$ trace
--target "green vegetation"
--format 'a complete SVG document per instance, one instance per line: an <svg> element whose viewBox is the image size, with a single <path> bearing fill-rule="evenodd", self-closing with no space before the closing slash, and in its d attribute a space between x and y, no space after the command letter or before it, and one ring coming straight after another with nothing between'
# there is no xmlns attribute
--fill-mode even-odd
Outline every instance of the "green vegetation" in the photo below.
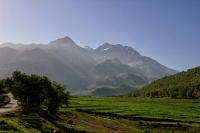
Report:
<svg viewBox="0 0 200 133"><path fill-rule="evenodd" d="M134 98L120 97L74 97L70 98L70 106L69 103L69 92L64 92L66 86L55 82L51 82L47 77L43 76L41 77L37 75L28 75L19 71L15 71L12 76L0 82L4 90L7 90L11 92L21 108L20 108L13 113L1 114L0 121L0 131L11 132L39 132L51 132L56 129L60 132L81 133L89 132L103 133L127 132L128 133L169 133L167 132L176 133L193 133L200 132L200 99L192 99L194 97L198 97L199 90L200 68L196 68L175 75L163 78L149 85L151 88L148 96L155 97L165 97L161 98L138 97ZM148 92L147 85L144 88L133 94L136 96L142 96ZM168 90L169 95L172 93L174 97L187 98L191 99L173 99L167 97L168 95L163 91L162 87ZM181 88L186 88L187 92L183 92ZM98 94L105 91L99 90ZM127 95L132 97L133 93ZM182 91L183 95L179 96ZM162 89L154 89L157 87ZM152 95L157 93L160 95ZM27 117L31 117L31 119L27 119Z"/></svg>
<svg viewBox="0 0 200 133"><path fill-rule="evenodd" d="M134 90L137 90L137 88L128 86L126 85L121 85L117 87L104 87L106 86L96 88L96 90L91 93L93 96L101 96L116 95L121 95L125 93L130 92Z"/></svg>
<svg viewBox="0 0 200 133"><path fill-rule="evenodd" d="M108 77L101 81L98 81L94 83L89 86L84 90L82 90L79 92L72 93L77 96L83 95L92 96L102 96L119 95L123 95L125 94L136 90L147 84L149 79L145 77L136 75L135 74L124 72L126 73L120 73L115 76L110 76L112 77L106 76ZM102 71L98 72L101 73L102 73ZM107 72L104 73L107 74ZM111 68L113 68L112 66ZM107 69L106 71L108 71Z"/></svg>
<svg viewBox="0 0 200 133"><path fill-rule="evenodd" d="M121 85L116 87L110 86L94 86L96 85L91 86L84 90L82 90L75 92L72 93L73 96L110 96L119 95L123 95L129 92L131 92L138 89L137 87L127 86L129 85L122 85L124 84Z"/></svg>
<svg viewBox="0 0 200 133"><path fill-rule="evenodd" d="M3 114L1 111L0 124L0 131L11 132L26 132L24 133L31 132L54 132L52 131L61 127L56 121L56 117L60 107L63 105L68 106L69 102L69 92L65 92L66 86L55 82L51 82L48 78L44 76L33 75L28 75L19 71L14 71L11 77L1 80L3 90L6 90L12 93L12 94L17 101L20 108L14 112L8 113L4 112ZM4 103L6 99L4 101L0 101L0 105Z"/></svg>
<svg viewBox="0 0 200 133"><path fill-rule="evenodd" d="M135 87L142 86L148 84L148 79L145 77L136 75L132 73L127 73L127 72L125 73L119 73L118 75L110 77L107 78L102 81L100 81L96 82L96 86L112 86L116 87L121 85L125 85Z"/></svg>
<svg viewBox="0 0 200 133"><path fill-rule="evenodd" d="M196 67L198 68L190 69L187 72L183 71L177 74L171 76L167 76L158 80L155 81L149 85L144 86L144 87L137 91L130 93L125 96L130 97L136 97L140 96L145 97L162 97L181 98L191 98L200 97L200 67Z"/></svg>
<svg viewBox="0 0 200 133"><path fill-rule="evenodd" d="M136 98L104 97L81 97L79 98L71 98L69 108L61 108L61 110L59 111L72 110L78 109L89 110L94 112L111 113L116 114L122 116L127 115L131 117L139 117L152 118L169 119L185 121L185 120L189 121L200 122L200 100L198 99L181 99L159 98L153 98L155 99L147 98Z"/></svg>
<svg viewBox="0 0 200 133"><path fill-rule="evenodd" d="M0 107L10 102L10 98L4 95L6 92L7 94L7 92L4 85L5 80L0 80Z"/></svg>
<svg viewBox="0 0 200 133"><path fill-rule="evenodd" d="M13 111L7 114L4 114L0 115L0 132L3 133L33 133L50 132L54 132L52 131L58 128L53 124L46 120L42 118L39 119L40 121L37 120L37 126L33 125L33 123L24 121L22 118L21 113L21 111ZM12 114L12 116L7 115L9 114ZM35 119L31 120L34 121L34 120Z"/></svg>
<svg viewBox="0 0 200 133"><path fill-rule="evenodd" d="M56 115L59 107L63 104L68 105L69 92L63 92L66 90L66 86L61 84L57 84L56 82L51 82L47 77L43 76L41 77L37 75L28 75L19 71L14 71L12 75L12 77L8 78L5 79L5 85L9 91L13 94L14 98L18 101L18 105L23 108L22 109L24 114L38 113L39 114L44 110L50 114L48 115Z"/></svg>
<svg viewBox="0 0 200 133"><path fill-rule="evenodd" d="M12 132L33 132L37 133L44 132L51 132L56 129L56 130L64 132L77 133L114 133L118 132L131 133L147 133L145 132L154 133L193 133L200 132L200 99L181 99L159 98L136 98L114 97L80 97L78 98L70 98L70 104L68 107L64 107L59 108L59 112L53 122L50 122L45 119L40 117L41 124L37 127L32 126L32 124L23 120L21 117L20 111L16 111L16 115L12 117L5 115L0 118L0 127L1 125L1 121L5 121L10 128L4 127L5 131Z"/></svg>
<svg viewBox="0 0 200 133"><path fill-rule="evenodd" d="M4 95L0 96L0 107L1 107L9 103L10 102L10 98L7 96Z"/></svg>
<svg viewBox="0 0 200 133"><path fill-rule="evenodd" d="M0 80L0 95L3 94L7 93L6 92L4 84L5 80Z"/></svg>
<svg viewBox="0 0 200 133"><path fill-rule="evenodd" d="M133 133L138 132L162 132L166 133L170 132L174 133L191 132L191 133L200 132L200 124L199 126L200 118L200 99L181 99L159 98L153 98L155 99L147 98L133 98L111 97L81 97L79 98L71 98L69 108L61 108L60 113L63 119L67 121L71 120L74 123L72 124L63 123L69 127L74 128L77 130L85 130L89 132L118 132L120 131ZM102 128L103 125L107 128ZM112 129L112 131L108 131Z"/></svg>

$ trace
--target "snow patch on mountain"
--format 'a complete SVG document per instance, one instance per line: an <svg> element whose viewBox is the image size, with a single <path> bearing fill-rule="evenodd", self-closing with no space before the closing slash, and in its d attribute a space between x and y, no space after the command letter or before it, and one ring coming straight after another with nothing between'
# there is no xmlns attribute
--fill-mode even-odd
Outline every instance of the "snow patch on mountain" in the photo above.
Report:
<svg viewBox="0 0 200 133"><path fill-rule="evenodd" d="M106 48L101 51L107 51L111 48Z"/></svg>

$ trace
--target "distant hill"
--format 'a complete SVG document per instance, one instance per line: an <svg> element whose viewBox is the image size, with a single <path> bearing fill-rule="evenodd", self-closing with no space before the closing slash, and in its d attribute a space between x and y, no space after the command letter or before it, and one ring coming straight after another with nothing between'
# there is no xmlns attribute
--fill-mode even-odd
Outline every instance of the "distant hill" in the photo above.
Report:
<svg viewBox="0 0 200 133"><path fill-rule="evenodd" d="M139 90L136 91L131 93L127 94L127 96L132 97L132 96L153 97L164 97L181 98L185 98L200 97L200 67L195 67L197 68L189 69L185 72L186 71L183 71L177 74L169 76L166 76L162 78L157 80L150 84L145 86Z"/></svg>
<svg viewBox="0 0 200 133"><path fill-rule="evenodd" d="M121 85L133 86L136 87L148 84L148 79L146 77L142 77L131 73L122 73L118 74L119 75L113 77L109 77L102 81L96 82L96 86L112 86L117 87Z"/></svg>
<svg viewBox="0 0 200 133"><path fill-rule="evenodd" d="M126 85L121 85L115 88L105 87L100 87L93 91L92 94L92 95L99 96L104 96L115 95L119 95L127 93L132 91L137 90L137 88L128 86Z"/></svg>
<svg viewBox="0 0 200 133"><path fill-rule="evenodd" d="M47 47L46 46L45 44L33 44L35 43L29 44L23 44L19 43L21 44L16 44L8 42L6 43L4 43L0 45L0 49L2 47L7 47L19 50L29 50L37 48L43 49Z"/></svg>
<svg viewBox="0 0 200 133"><path fill-rule="evenodd" d="M10 48L11 47L2 47L4 48L0 48L0 67L4 66L3 65L12 61L13 57L14 57L20 52L18 50Z"/></svg>
<svg viewBox="0 0 200 133"><path fill-rule="evenodd" d="M134 91L143 86L147 84L148 84L148 79L145 77L140 76L130 73L121 73L115 76L106 78L102 81L98 81L91 85L86 88L88 89L81 91L84 93L88 95L116 95L128 93Z"/></svg>
<svg viewBox="0 0 200 133"><path fill-rule="evenodd" d="M106 78L116 76L121 73L127 72L132 73L136 73L136 71L134 69L127 65L123 64L122 63L119 59L115 58L113 59L108 59L101 63L95 66L90 72L90 73L92 76L93 77L98 81L100 81L106 79Z"/></svg>

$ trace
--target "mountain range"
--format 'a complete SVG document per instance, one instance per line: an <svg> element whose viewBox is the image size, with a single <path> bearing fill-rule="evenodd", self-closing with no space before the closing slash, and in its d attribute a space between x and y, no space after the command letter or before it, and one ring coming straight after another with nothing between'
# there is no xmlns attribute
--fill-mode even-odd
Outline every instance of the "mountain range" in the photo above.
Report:
<svg viewBox="0 0 200 133"><path fill-rule="evenodd" d="M117 58L124 64L126 64L135 69L137 74L144 75L148 77L151 77L160 78L164 76L169 75L176 73L177 73L177 71L170 69L162 65L156 61L148 57L140 55L140 53L135 50L131 47L127 46L123 46L120 44L114 45L106 43L96 49L93 49L87 46L86 48L88 51L97 62L100 63L104 62L106 59L110 59Z"/></svg>
<svg viewBox="0 0 200 133"><path fill-rule="evenodd" d="M96 92L102 92L100 88L104 87L104 92L103 94L107 94L105 87L116 88L120 89L120 94L122 92L125 85L125 88L129 87L133 87L133 88L147 84L159 78L177 73L178 71L168 68L162 65L156 61L148 57L142 55L131 47L125 46L118 44L115 45L106 43L96 49L90 48L89 46L81 47L76 44L69 36L57 39L47 44L22 44L4 43L0 45L0 79L7 78L5 77L11 76L13 71L18 70L28 74L37 74L41 76L47 76L51 80L57 81L59 83L66 84L68 90L72 92L83 91L93 89L93 93L92 91L91 94L99 94L94 91L99 90ZM132 89L124 89L125 90L129 91ZM119 92L115 90L114 92Z"/></svg>

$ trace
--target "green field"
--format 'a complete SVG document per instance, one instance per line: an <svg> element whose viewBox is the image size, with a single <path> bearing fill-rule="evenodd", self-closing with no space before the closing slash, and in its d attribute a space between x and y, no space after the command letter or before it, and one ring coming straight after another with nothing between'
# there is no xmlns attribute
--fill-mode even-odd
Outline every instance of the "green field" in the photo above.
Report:
<svg viewBox="0 0 200 133"><path fill-rule="evenodd" d="M79 133L200 133L200 99L181 99L159 98L134 98L112 97L78 97L76 98L70 98L70 103L69 107L64 106L61 108L57 117L53 123L41 118L41 124L39 128L33 128L30 124L25 122L20 119L20 110L13 111L15 114L15 116L9 117L2 114L0 117L0 131L15 132L22 132L26 133L31 132L39 133L44 132L53 132L54 128L62 132Z"/></svg>
<svg viewBox="0 0 200 133"><path fill-rule="evenodd" d="M66 120L71 120L75 123L72 125L68 124L65 126L73 128L77 130L84 130L88 132L100 132L105 133L109 132L136 133L136 132L141 133L195 133L200 132L200 99L181 99L159 98L133 98L111 97L78 97L76 98L71 98L69 108L61 108L60 110L62 118Z"/></svg>
<svg viewBox="0 0 200 133"><path fill-rule="evenodd" d="M99 112L112 113L120 115L131 115L137 117L157 118L178 120L185 121L189 121L200 122L200 99L181 99L159 98L132 98L100 97L82 97L78 98L71 98L70 103L70 108L66 110L71 110L78 109L89 110L93 112ZM62 108L61 111L65 110L66 109Z"/></svg>

